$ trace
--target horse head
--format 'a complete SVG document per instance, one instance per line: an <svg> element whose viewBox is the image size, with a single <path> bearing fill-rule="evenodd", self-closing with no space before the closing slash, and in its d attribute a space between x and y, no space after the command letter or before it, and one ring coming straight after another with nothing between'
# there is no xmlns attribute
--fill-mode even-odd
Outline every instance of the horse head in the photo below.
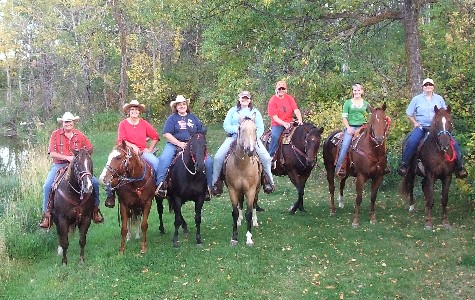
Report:
<svg viewBox="0 0 475 300"><path fill-rule="evenodd" d="M113 179L121 177L129 173L131 162L130 162L134 155L137 156L132 149L125 144L125 140L121 142L123 143L116 145L108 157L108 160L100 176L99 181L106 185L110 184Z"/></svg>
<svg viewBox="0 0 475 300"><path fill-rule="evenodd" d="M85 148L77 150L72 150L74 158L70 165L71 170L70 175L70 179L74 178L77 183L79 188L79 192L82 197L93 192L92 178L93 170L93 163L89 153Z"/></svg>
<svg viewBox="0 0 475 300"><path fill-rule="evenodd" d="M389 129L390 123L390 119L386 116L385 112L386 108L386 103L384 103L382 107L378 108L372 108L372 111L368 126L369 132L371 138L377 146L382 145L386 139Z"/></svg>
<svg viewBox="0 0 475 300"><path fill-rule="evenodd" d="M187 144L187 149L184 150L189 152L189 156L194 164L195 170L197 172L205 172L205 166L204 162L207 156L207 146L205 133L198 132L193 134Z"/></svg>
<svg viewBox="0 0 475 300"><path fill-rule="evenodd" d="M447 109L440 109L436 106L434 106L435 115L434 115L430 129L431 134L436 140L436 142L440 150L446 153L452 145L453 141L452 138L453 124L451 114L450 115L451 110L450 106L447 106Z"/></svg>
<svg viewBox="0 0 475 300"><path fill-rule="evenodd" d="M304 132L303 141L304 139L304 150L306 158L306 164L305 162L306 167L314 168L316 162L316 158L318 150L321 140L321 135L323 132L323 127L318 128L311 124L305 124L300 126Z"/></svg>
<svg viewBox="0 0 475 300"><path fill-rule="evenodd" d="M255 122L256 113L253 113L251 118L247 117L243 118L239 117L239 123L240 123L237 136L237 143L238 147L242 149L246 155L251 156L255 154L256 148L255 150L257 138L257 128Z"/></svg>

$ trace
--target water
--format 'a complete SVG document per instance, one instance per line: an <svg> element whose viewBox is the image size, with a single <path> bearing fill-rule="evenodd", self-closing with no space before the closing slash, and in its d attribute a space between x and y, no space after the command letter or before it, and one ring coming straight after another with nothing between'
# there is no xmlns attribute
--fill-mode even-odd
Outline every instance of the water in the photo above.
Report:
<svg viewBox="0 0 475 300"><path fill-rule="evenodd" d="M24 161L27 157L27 149L26 151L20 140L13 138L8 138L0 137L0 174L4 176L10 176L17 173L20 170L22 161Z"/></svg>

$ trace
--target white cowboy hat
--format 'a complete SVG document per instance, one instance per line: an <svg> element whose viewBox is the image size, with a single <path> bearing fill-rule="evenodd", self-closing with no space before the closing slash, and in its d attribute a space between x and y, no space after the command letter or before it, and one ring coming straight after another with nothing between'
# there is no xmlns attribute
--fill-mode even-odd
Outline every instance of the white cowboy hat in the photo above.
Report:
<svg viewBox="0 0 475 300"><path fill-rule="evenodd" d="M79 116L75 116L70 112L65 112L62 117L58 118L57 119L58 122L73 121L79 120L80 118Z"/></svg>
<svg viewBox="0 0 475 300"><path fill-rule="evenodd" d="M170 107L173 109L175 105L179 103L186 102L189 107L190 99L186 99L183 95L178 95L176 98L176 100L170 102Z"/></svg>
<svg viewBox="0 0 475 300"><path fill-rule="evenodd" d="M128 113L129 109L132 107L137 107L142 114L145 110L145 106L144 104L140 104L137 100L131 100L130 103L125 104L123 107L123 111L126 113Z"/></svg>

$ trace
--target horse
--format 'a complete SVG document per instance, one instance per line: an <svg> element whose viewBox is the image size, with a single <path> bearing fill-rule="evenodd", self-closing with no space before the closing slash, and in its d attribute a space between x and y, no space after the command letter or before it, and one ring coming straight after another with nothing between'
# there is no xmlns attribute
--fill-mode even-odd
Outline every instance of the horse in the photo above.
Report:
<svg viewBox="0 0 475 300"><path fill-rule="evenodd" d="M348 153L346 177L340 179L339 207L343 208L343 192L347 178L350 176L356 177L356 193L354 215L352 225L355 228L359 227L359 220L360 208L364 186L367 180L371 178L371 189L370 224L376 224L375 207L375 203L379 187L384 177L387 164L387 159L385 143L389 132L390 120L385 114L386 106L385 103L379 108L373 108L368 123L362 127L361 131L354 136ZM323 146L323 155L330 195L330 215L334 215L336 211L334 200L334 196L335 186L334 182L335 172L335 162L338 155L335 135L342 131L333 131L326 139Z"/></svg>
<svg viewBox="0 0 475 300"><path fill-rule="evenodd" d="M247 209L245 214L247 223L246 244L251 247L254 244L251 231L252 226L258 227L256 208L261 181L261 175L262 169L255 149L257 138L257 131L255 121L255 114L250 117L240 118L239 123L240 123L235 144L227 158L224 165L225 182L228 189L232 207L233 227L231 245L234 246L238 244L238 225L241 225L243 204L246 198Z"/></svg>
<svg viewBox="0 0 475 300"><path fill-rule="evenodd" d="M434 186L437 179L441 180L442 186L441 196L442 216L442 225L446 228L450 228L447 212L448 196L453 172L455 165L456 153L454 149L454 142L452 138L453 125L450 105L445 109L440 109L434 105L435 114L432 120L428 133L419 146L416 154L408 165L408 171L402 182L401 190L404 195L409 196L410 207L409 212L414 212L414 196L413 191L416 174L422 177L422 188L424 195L426 204L424 229L431 230L433 226L432 217L432 210L434 203Z"/></svg>
<svg viewBox="0 0 475 300"><path fill-rule="evenodd" d="M125 140L116 145L108 157L108 160L100 176L99 180L105 185L110 184L111 188L115 190L118 196L121 225L121 242L119 252L123 256L125 249L125 243L130 236L130 226L129 222L134 222L141 219L141 229L142 233L141 248L141 253L146 253L147 249L147 239L148 219L156 186L154 173L152 167L145 161L130 147L126 145ZM160 232L164 234L162 215L159 208ZM162 207L161 211L163 214L163 203L157 199L157 205Z"/></svg>
<svg viewBox="0 0 475 300"><path fill-rule="evenodd" d="M52 218L56 228L59 242L58 251L58 255L62 255L62 264L67 265L68 261L67 256L67 252L69 245L68 234L70 230L74 230L76 226L79 228L80 234L79 244L80 246L80 255L79 262L84 264L84 256L86 241L86 236L91 223L94 206L94 201L92 180L93 172L93 163L88 151L84 148L79 150L72 150L74 158L68 166L55 191L53 198Z"/></svg>
<svg viewBox="0 0 475 300"><path fill-rule="evenodd" d="M277 157L275 167L272 168L272 173L277 176L283 176L287 175L296 188L298 193L298 197L296 201L289 209L290 214L294 214L298 210L305 212L303 201L304 191L307 180L316 164L316 159L321 140L321 135L323 132L323 127L318 128L314 125L310 123L305 123L299 126L294 122L291 127L283 132L276 155ZM268 150L269 144L270 130L261 137Z"/></svg>
<svg viewBox="0 0 475 300"><path fill-rule="evenodd" d="M196 245L202 246L201 233L201 212L208 190L205 169L205 162L207 155L207 145L205 133L196 132L192 135L185 148L179 152L171 166L169 172L169 177L167 191L167 195L170 207L174 211L175 217L174 226L175 224L175 230L172 243L174 247L179 247L178 231L181 225L185 234L188 233L188 226L182 215L182 205L189 200L194 201L195 205Z"/></svg>

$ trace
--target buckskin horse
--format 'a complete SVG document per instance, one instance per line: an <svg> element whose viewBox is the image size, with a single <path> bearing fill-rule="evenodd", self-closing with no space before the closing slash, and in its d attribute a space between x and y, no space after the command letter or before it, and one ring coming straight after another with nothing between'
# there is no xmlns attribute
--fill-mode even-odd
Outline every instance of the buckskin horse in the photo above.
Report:
<svg viewBox="0 0 475 300"><path fill-rule="evenodd" d="M69 164L54 193L52 213L52 218L56 226L59 242L58 251L58 255L62 255L62 264L66 265L68 261L67 258L67 251L69 246L68 233L77 226L80 232L80 237L79 241L80 249L80 263L84 263L84 256L86 241L86 236L91 223L92 216L94 205L94 201L92 180L93 172L93 163L89 153L86 149L72 150L74 157L73 161Z"/></svg>
<svg viewBox="0 0 475 300"><path fill-rule="evenodd" d="M409 212L414 212L414 196L413 191L416 174L423 177L422 186L426 204L424 229L431 230L433 226L432 217L432 210L434 203L434 186L437 179L441 180L442 186L441 196L442 218L442 225L446 228L450 227L447 211L448 197L456 157L456 153L454 149L454 142L452 138L453 125L450 106L445 110L434 107L435 114L433 118L427 135L422 141L416 154L410 162L407 174L404 176L401 189L404 195L409 196L410 207Z"/></svg>
<svg viewBox="0 0 475 300"><path fill-rule="evenodd" d="M343 192L347 178L351 175L356 177L356 196L353 222L352 224L355 228L359 226L359 220L360 208L364 186L367 180L371 178L371 193L370 220L371 224L376 224L375 207L375 203L379 187L383 178L387 163L385 142L389 132L390 120L385 113L386 103L380 108L373 108L369 121L360 132L355 134L348 153L346 177L340 179L339 207L343 208ZM334 196L335 186L334 182L335 172L335 162L338 155L335 143L335 135L342 131L334 131L326 139L323 146L323 155L330 195L330 214L334 215L336 212L334 201Z"/></svg>
<svg viewBox="0 0 475 300"><path fill-rule="evenodd" d="M298 125L294 122L291 127L283 132L276 154L277 158L275 168L272 168L272 174L279 176L283 176L287 175L296 188L298 193L298 197L296 201L289 209L290 214L294 214L298 210L305 212L303 201L304 191L307 180L316 164L316 159L321 139L321 135L323 131L323 127L318 128L314 125L310 123L305 123L302 125ZM262 140L268 149L269 143L270 130L262 136Z"/></svg>
<svg viewBox="0 0 475 300"><path fill-rule="evenodd" d="M238 242L238 225L241 225L242 213L245 198L247 206L245 215L247 223L246 244L250 246L254 244L251 231L252 226L258 226L256 207L261 180L261 168L258 157L255 150L257 137L257 131L255 121L255 113L251 118L246 117L240 119L235 147L232 146L229 154L225 162L224 168L225 182L227 186L232 206L233 228L231 243L234 247Z"/></svg>
<svg viewBox="0 0 475 300"><path fill-rule="evenodd" d="M205 133L201 133L197 132L192 135L186 146L175 158L169 170L169 177L167 191L167 196L169 199L169 206L173 209L175 216L175 230L173 238L173 247L179 247L178 231L182 225L184 233L188 233L188 226L182 215L182 205L189 200L194 201L195 207L196 242L198 246L202 246L201 233L201 212L208 190L205 169L205 160L207 156L207 145Z"/></svg>
<svg viewBox="0 0 475 300"><path fill-rule="evenodd" d="M104 184L111 184L111 188L115 190L118 196L120 217L121 221L121 241L119 253L123 256L125 248L125 243L130 234L129 229L129 222L131 222L142 219L141 224L142 237L141 246L141 253L146 253L147 249L147 239L148 219L156 186L152 167L144 160L131 148L123 142L116 145L108 157L108 160L100 176L99 180ZM163 234L163 225L162 216L159 209L160 230ZM156 205L163 205L160 199ZM163 212L163 206L162 207L161 212Z"/></svg>

